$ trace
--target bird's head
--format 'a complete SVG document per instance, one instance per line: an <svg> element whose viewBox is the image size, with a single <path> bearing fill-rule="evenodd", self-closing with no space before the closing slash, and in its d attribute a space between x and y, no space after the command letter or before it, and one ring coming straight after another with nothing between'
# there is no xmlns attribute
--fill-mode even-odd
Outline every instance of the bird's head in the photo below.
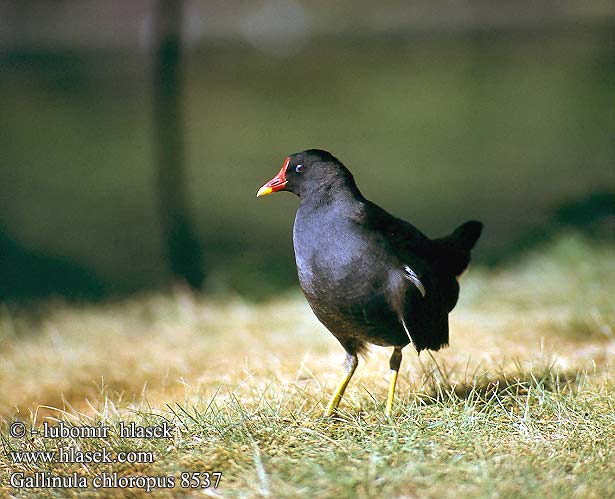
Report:
<svg viewBox="0 0 615 499"><path fill-rule="evenodd" d="M303 198L318 191L331 191L335 189L342 189L346 187L356 189L353 177L349 170L336 158L329 152L317 149L310 149L290 155L286 158L281 169L278 174L258 190L257 197L264 196L279 191L289 191Z"/></svg>

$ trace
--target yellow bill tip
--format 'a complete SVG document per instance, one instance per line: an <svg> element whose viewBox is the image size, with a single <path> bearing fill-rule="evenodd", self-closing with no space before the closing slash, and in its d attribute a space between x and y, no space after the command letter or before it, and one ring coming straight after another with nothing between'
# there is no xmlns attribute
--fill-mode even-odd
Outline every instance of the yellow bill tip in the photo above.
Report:
<svg viewBox="0 0 615 499"><path fill-rule="evenodd" d="M256 195L258 197L264 196L272 193L273 191L273 189L271 187L263 186L258 191Z"/></svg>

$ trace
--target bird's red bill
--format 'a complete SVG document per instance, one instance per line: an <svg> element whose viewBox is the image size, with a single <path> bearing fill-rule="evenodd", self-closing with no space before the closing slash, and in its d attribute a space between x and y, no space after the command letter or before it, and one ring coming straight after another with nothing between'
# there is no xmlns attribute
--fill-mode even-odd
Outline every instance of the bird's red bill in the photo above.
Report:
<svg viewBox="0 0 615 499"><path fill-rule="evenodd" d="M277 175L259 189L257 193L257 197L264 196L281 190L285 187L287 182L286 177L286 172L288 165L290 161L290 157L287 157L281 169Z"/></svg>

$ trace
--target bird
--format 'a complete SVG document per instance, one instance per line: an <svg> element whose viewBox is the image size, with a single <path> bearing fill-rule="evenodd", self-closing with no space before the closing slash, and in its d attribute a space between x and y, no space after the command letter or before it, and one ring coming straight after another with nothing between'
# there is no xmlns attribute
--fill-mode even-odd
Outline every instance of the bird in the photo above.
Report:
<svg viewBox="0 0 615 499"><path fill-rule="evenodd" d="M449 344L448 314L457 303L459 292L458 279L468 266L472 249L481 235L483 224L473 220L464 223L447 236L431 239L410 223L394 216L363 196L348 168L328 151L317 149L309 149L286 156L280 172L257 191L257 198L280 191L292 192L300 198L293 229L293 243L299 284L314 314L339 342L346 352L344 375L328 403L325 415L331 416L335 414L359 362L359 356L366 355L370 344L394 348L389 362L390 378L385 414L391 417L403 347L412 344L418 353L426 349L437 350Z"/></svg>

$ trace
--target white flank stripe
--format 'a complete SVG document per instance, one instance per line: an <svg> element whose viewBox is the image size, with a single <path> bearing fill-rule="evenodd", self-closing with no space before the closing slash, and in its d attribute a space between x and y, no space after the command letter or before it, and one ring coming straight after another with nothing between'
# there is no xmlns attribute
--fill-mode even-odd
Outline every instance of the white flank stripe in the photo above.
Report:
<svg viewBox="0 0 615 499"><path fill-rule="evenodd" d="M426 291L424 286L415 272L407 265L404 266L405 273L405 277L413 283L421 293L422 297L425 297Z"/></svg>
<svg viewBox="0 0 615 499"><path fill-rule="evenodd" d="M400 318L401 322L404 329L409 339L410 343L410 344L414 344L409 331L403 318L401 316Z"/></svg>

